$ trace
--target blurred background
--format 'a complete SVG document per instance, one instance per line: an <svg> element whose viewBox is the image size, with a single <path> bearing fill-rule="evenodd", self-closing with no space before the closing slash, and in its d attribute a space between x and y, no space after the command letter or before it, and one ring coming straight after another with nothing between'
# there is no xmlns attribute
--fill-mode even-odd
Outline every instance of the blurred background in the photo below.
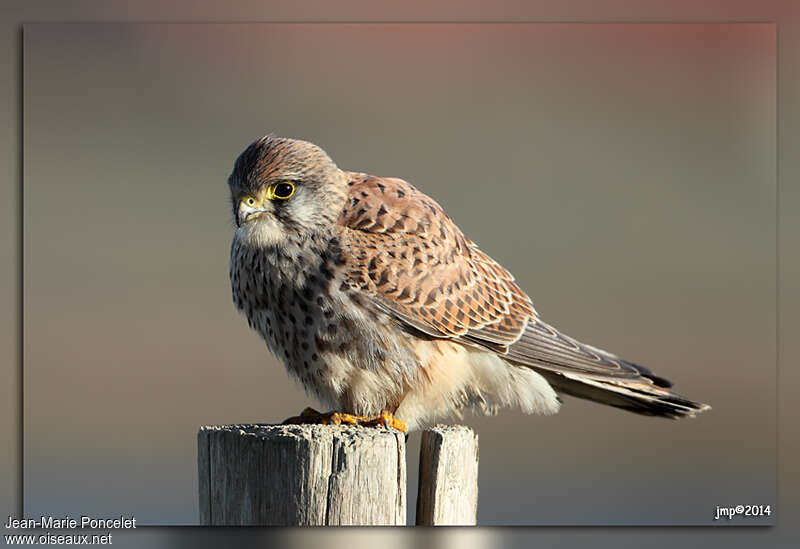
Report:
<svg viewBox="0 0 800 549"><path fill-rule="evenodd" d="M717 504L774 504L776 484L776 167L776 38L774 25L286 24L34 24L24 32L24 464L25 516L133 513L141 524L197 524L196 431L204 423L276 422L311 403L232 307L227 271L231 229L226 180L235 158L248 143L267 132L310 140L325 148L342 168L404 178L436 199L472 240L514 273L544 319L574 337L634 360L675 381L678 391L715 407L697 419L678 422L642 417L568 397L558 416L533 418L509 410L494 418L465 417L481 438L479 524L712 524ZM409 522L413 522L419 433L409 438Z"/></svg>

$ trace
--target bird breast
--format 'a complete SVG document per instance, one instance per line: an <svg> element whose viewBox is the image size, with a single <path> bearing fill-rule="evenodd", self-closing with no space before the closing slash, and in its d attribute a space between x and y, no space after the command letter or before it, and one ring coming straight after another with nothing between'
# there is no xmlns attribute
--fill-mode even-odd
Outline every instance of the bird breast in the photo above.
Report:
<svg viewBox="0 0 800 549"><path fill-rule="evenodd" d="M344 283L344 264L337 260L336 243L328 241L288 242L282 247L257 247L234 238L231 254L230 274L234 305L244 314L251 328L258 332L269 348L285 365L289 373L300 381L306 390L332 406L345 405L354 410L368 412L380 402L400 397L404 380L417 369L409 340L394 329L388 316L372 309ZM349 390L355 380L366 377L375 376L375 395L361 395L362 403L346 401L355 398Z"/></svg>

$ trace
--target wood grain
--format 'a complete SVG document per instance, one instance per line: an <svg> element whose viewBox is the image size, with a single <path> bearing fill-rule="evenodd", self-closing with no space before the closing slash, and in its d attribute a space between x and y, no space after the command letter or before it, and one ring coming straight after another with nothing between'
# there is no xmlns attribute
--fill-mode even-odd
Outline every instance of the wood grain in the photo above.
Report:
<svg viewBox="0 0 800 549"><path fill-rule="evenodd" d="M423 432L420 453L419 487L416 511L416 525L476 525L478 494L478 436L469 428L461 425L453 426L438 425Z"/></svg>
<svg viewBox="0 0 800 549"><path fill-rule="evenodd" d="M384 429L346 426L308 425L230 425L201 427L198 436L198 476L201 525L404 525L406 521L406 477L405 436L401 433Z"/></svg>

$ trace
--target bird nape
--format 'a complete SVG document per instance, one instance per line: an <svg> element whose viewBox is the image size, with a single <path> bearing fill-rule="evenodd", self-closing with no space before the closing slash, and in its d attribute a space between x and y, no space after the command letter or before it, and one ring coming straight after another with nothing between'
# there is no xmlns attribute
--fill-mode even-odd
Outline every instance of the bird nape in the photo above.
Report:
<svg viewBox="0 0 800 549"><path fill-rule="evenodd" d="M401 179L341 170L321 148L309 142L267 135L251 144L237 159L228 181L236 227L231 248L230 273L234 305L307 392L335 412L324 414L308 409L289 422L351 423L413 429L469 408L492 413L503 407L518 407L527 413L553 414L560 409L560 392L646 415L674 418L690 417L711 407L672 392L671 383L642 367L566 336L542 321L527 294L517 285L513 276L466 237L435 201Z"/></svg>

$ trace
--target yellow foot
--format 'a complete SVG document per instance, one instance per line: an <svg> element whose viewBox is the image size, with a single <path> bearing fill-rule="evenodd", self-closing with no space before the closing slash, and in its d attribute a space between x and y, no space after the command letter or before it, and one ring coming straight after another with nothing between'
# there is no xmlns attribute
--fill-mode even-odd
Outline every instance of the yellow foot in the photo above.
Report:
<svg viewBox="0 0 800 549"><path fill-rule="evenodd" d="M408 432L407 424L403 421L394 417L393 415L387 412L382 412L380 415L373 418L364 418L365 420L361 425L368 426L382 426L388 429L393 428L404 433Z"/></svg>
<svg viewBox="0 0 800 549"><path fill-rule="evenodd" d="M334 412L322 413L308 407L302 411L300 415L291 417L283 421L283 424L313 424L338 425L342 424L351 425L358 425L368 427L377 427L382 426L388 429L393 428L406 434L408 430L406 423L396 418L391 414L384 412L378 416L372 417L359 416L341 412Z"/></svg>

